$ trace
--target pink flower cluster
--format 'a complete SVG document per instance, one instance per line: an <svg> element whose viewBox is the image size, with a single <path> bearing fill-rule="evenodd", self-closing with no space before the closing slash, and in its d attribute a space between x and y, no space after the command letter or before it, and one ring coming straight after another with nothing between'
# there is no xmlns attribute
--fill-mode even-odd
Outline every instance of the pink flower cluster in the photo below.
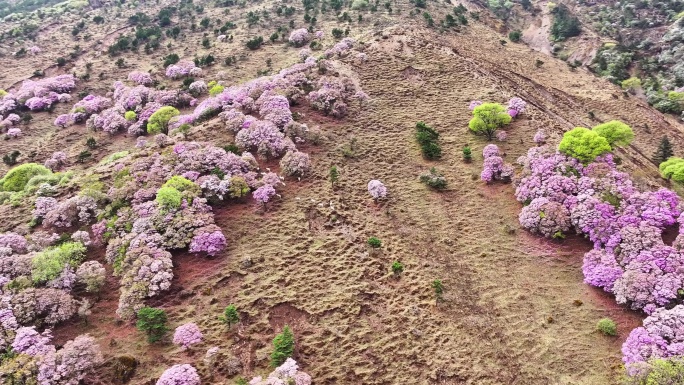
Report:
<svg viewBox="0 0 684 385"><path fill-rule="evenodd" d="M310 35L306 28L301 28L292 31L289 37L289 43L296 47L300 47L308 43L311 39Z"/></svg>
<svg viewBox="0 0 684 385"><path fill-rule="evenodd" d="M173 338L173 343L180 346L184 349L186 349L191 346L199 343L203 340L203 335L200 330L198 326L194 323L189 323L176 327Z"/></svg>
<svg viewBox="0 0 684 385"><path fill-rule="evenodd" d="M67 156L63 151L53 152L52 156L44 163L44 167L48 168L54 172L54 171L58 170L66 164Z"/></svg>
<svg viewBox="0 0 684 385"><path fill-rule="evenodd" d="M514 97L509 100L507 109L510 116L514 118L518 116L519 114L523 113L527 104L527 103L520 98L518 97Z"/></svg>
<svg viewBox="0 0 684 385"><path fill-rule="evenodd" d="M156 385L201 385L201 380L195 368L188 364L177 364L164 371L160 378L156 383Z"/></svg>
<svg viewBox="0 0 684 385"><path fill-rule="evenodd" d="M369 193L374 200L382 199L386 198L388 192L386 187L381 181L377 180L370 180L367 187Z"/></svg>
<svg viewBox="0 0 684 385"><path fill-rule="evenodd" d="M213 225L206 228L201 228L197 230L190 244L189 249L190 253L195 253L204 252L208 255L213 256L219 253L225 249L227 245L225 237L218 226Z"/></svg>
<svg viewBox="0 0 684 385"><path fill-rule="evenodd" d="M249 385L261 385L282 384L305 385L311 385L312 381L311 376L306 373L299 370L299 365L291 358L287 358L287 360L280 366L275 369L267 378L255 377L249 382Z"/></svg>
<svg viewBox="0 0 684 385"><path fill-rule="evenodd" d="M148 86L153 85L154 81L150 73L148 72L136 71L132 71L128 76L128 80L133 82L137 84L138 85Z"/></svg>
<svg viewBox="0 0 684 385"><path fill-rule="evenodd" d="M24 354L30 357L31 363L37 367L37 374L36 379L38 383L47 385L70 384L78 384L98 365L102 362L102 355L98 346L93 338L88 335L81 335L66 343L61 349L57 350L55 346L50 344L52 337L49 329L40 334L32 327L23 327L16 330L16 335L11 347L15 353Z"/></svg>
<svg viewBox="0 0 684 385"><path fill-rule="evenodd" d="M3 97L0 103L0 114L4 114L12 111L22 105L33 111L39 111L47 109L56 103L62 103L70 101L70 96L68 93L76 87L74 75L67 74L48 78L44 78L36 81L32 80L25 80L17 91L10 90L8 94Z"/></svg>
<svg viewBox="0 0 684 385"><path fill-rule="evenodd" d="M201 68L197 67L194 62L187 60L182 60L177 63L170 65L166 69L166 76L172 79L177 79L189 76L196 77L200 76L202 72Z"/></svg>
<svg viewBox="0 0 684 385"><path fill-rule="evenodd" d="M483 150L483 154L484 160L483 169L481 173L481 179L487 183L489 183L495 180L508 181L513 177L514 169L512 165L504 162L500 154L498 146L489 143Z"/></svg>

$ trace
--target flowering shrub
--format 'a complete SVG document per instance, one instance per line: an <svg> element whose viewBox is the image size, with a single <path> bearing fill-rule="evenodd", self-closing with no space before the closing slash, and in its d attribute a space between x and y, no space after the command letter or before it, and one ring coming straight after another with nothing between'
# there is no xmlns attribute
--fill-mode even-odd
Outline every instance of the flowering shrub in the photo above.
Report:
<svg viewBox="0 0 684 385"><path fill-rule="evenodd" d="M166 68L166 76L172 79L178 79L182 77L191 76L197 77L201 75L201 69L197 67L194 62L185 60L183 60L171 65Z"/></svg>
<svg viewBox="0 0 684 385"><path fill-rule="evenodd" d="M387 189L381 181L377 180L371 180L368 184L368 191L371 196L375 201L386 198L387 194Z"/></svg>
<svg viewBox="0 0 684 385"><path fill-rule="evenodd" d="M309 171L310 167L311 167L309 155L305 153L297 151L288 151L282 159L280 163L281 169L286 175L297 175L302 176Z"/></svg>
<svg viewBox="0 0 684 385"><path fill-rule="evenodd" d="M560 238L571 228L570 213L568 209L560 203L548 200L550 199L542 197L533 199L529 205L523 207L519 217L519 221L523 227L535 233L539 233L546 237Z"/></svg>
<svg viewBox="0 0 684 385"><path fill-rule="evenodd" d="M489 183L496 180L508 181L513 176L514 170L512 165L505 163L499 155L499 147L493 144L488 144L483 150L484 163L482 172L481 173L481 180Z"/></svg>
<svg viewBox="0 0 684 385"><path fill-rule="evenodd" d="M507 113L513 118L517 117L519 114L523 113L527 104L527 103L520 98L516 97L513 98L508 101Z"/></svg>
<svg viewBox="0 0 684 385"><path fill-rule="evenodd" d="M258 202L264 205L276 194L276 192L273 186L266 184L256 189L253 193L253 198Z"/></svg>
<svg viewBox="0 0 684 385"><path fill-rule="evenodd" d="M310 35L306 28L301 28L292 31L289 37L288 41L296 47L300 47L304 45L310 41Z"/></svg>
<svg viewBox="0 0 684 385"><path fill-rule="evenodd" d="M299 366L293 358L288 358L279 366L265 379L261 377L254 377L249 383L249 385L259 385L282 384L307 385L311 385L312 381L311 377L307 374L305 372L299 371Z"/></svg>
<svg viewBox="0 0 684 385"><path fill-rule="evenodd" d="M684 325L681 323L684 318L684 305L678 305L671 309L660 308L656 310L643 321L643 327L638 327L632 331L625 342L622 347L623 358L629 374L635 374L635 370L639 368L639 363L645 362L653 358L666 358L684 355Z"/></svg>
<svg viewBox="0 0 684 385"><path fill-rule="evenodd" d="M66 162L67 156L64 152L59 151L52 154L51 158L47 160L44 164L44 166L54 172L55 171L62 167L63 167Z"/></svg>
<svg viewBox="0 0 684 385"><path fill-rule="evenodd" d="M106 280L106 272L102 264L96 261L87 261L79 266L76 272L76 276L79 282L85 285L87 292L98 292Z"/></svg>
<svg viewBox="0 0 684 385"><path fill-rule="evenodd" d="M545 131L543 129L539 129L535 134L533 138L533 141L539 145L541 145L545 143L547 138Z"/></svg>
<svg viewBox="0 0 684 385"><path fill-rule="evenodd" d="M176 328L174 334L173 343L180 346L185 349L202 341L203 336L198 326L194 323L187 323Z"/></svg>
<svg viewBox="0 0 684 385"><path fill-rule="evenodd" d="M198 229L190 244L189 249L191 253L205 252L209 255L213 256L225 249L227 245L225 237L219 227L212 225L205 228Z"/></svg>
<svg viewBox="0 0 684 385"><path fill-rule="evenodd" d="M136 71L134 71L128 74L128 80L133 82L139 85L148 86L152 85L154 82L150 73L146 72Z"/></svg>
<svg viewBox="0 0 684 385"><path fill-rule="evenodd" d="M201 385L201 380L195 368L188 364L183 364L181 365L175 365L164 371L160 378L156 383L156 385Z"/></svg>

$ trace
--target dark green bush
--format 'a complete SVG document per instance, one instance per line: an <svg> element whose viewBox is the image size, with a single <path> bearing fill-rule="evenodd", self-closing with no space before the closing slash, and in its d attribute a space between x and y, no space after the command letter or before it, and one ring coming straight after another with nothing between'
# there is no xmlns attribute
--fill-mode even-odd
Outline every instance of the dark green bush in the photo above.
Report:
<svg viewBox="0 0 684 385"><path fill-rule="evenodd" d="M428 126L423 121L416 123L416 129L415 136L421 147L423 156L427 159L433 160L441 157L441 148L437 142L439 135L434 129Z"/></svg>
<svg viewBox="0 0 684 385"><path fill-rule="evenodd" d="M147 334L148 342L153 343L160 340L167 331L166 323L167 321L167 317L166 312L162 309L148 307L144 307L138 311L137 316L138 319L136 325L137 329Z"/></svg>
<svg viewBox="0 0 684 385"><path fill-rule="evenodd" d="M381 242L378 238L374 237L370 237L367 241L367 243L370 247L375 248L380 248L381 246Z"/></svg>
<svg viewBox="0 0 684 385"><path fill-rule="evenodd" d="M294 351L294 347L295 343L293 334L289 327L290 326L285 325L281 334L279 334L274 338L273 342L274 350L271 355L271 366L276 367L280 366L286 359L292 357Z"/></svg>
<svg viewBox="0 0 684 385"><path fill-rule="evenodd" d="M251 50L255 50L260 48L263 43L264 42L263 37L259 36L248 40L245 45Z"/></svg>

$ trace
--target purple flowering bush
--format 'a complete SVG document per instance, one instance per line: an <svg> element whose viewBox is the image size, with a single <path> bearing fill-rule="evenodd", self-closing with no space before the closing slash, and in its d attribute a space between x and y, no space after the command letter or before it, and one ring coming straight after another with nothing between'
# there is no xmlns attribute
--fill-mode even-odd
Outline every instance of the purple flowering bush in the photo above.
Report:
<svg viewBox="0 0 684 385"><path fill-rule="evenodd" d="M198 326L194 323L187 323L176 328L174 334L173 339L173 343L180 346L184 349L186 349L191 346L199 343L203 340L203 335L200 330Z"/></svg>
<svg viewBox="0 0 684 385"><path fill-rule="evenodd" d="M201 380L195 368L188 364L177 364L165 370L155 385L201 385Z"/></svg>
<svg viewBox="0 0 684 385"><path fill-rule="evenodd" d="M388 192L386 187L381 181L377 180L370 180L367 187L370 195L375 201L386 198Z"/></svg>

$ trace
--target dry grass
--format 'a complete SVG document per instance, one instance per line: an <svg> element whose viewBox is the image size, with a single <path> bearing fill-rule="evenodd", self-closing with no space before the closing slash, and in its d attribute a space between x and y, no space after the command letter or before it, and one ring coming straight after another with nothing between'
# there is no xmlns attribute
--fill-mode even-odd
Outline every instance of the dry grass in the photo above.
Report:
<svg viewBox="0 0 684 385"><path fill-rule="evenodd" d="M510 163L526 151L537 128L545 128L555 139L576 125L594 126L599 120L620 119L632 125L639 140L620 152L626 170L639 170L644 185L655 185L655 166L647 159L666 132L682 150L681 126L583 70L571 71L566 64L517 44L499 45L500 34L477 22L457 34L439 34L408 20L403 11L403 27L382 27L398 18L378 16L378 26L365 25L352 33L366 43L362 49L370 59L364 64L350 62L339 69L354 74L371 100L366 107L353 106L347 119L337 122L300 107L307 124L320 125L327 138L321 145L310 148L315 170L301 182L291 179L265 215L256 214L250 202L232 203L216 209L217 221L229 240L229 249L213 260L182 254L175 257L177 278L170 293L151 303L169 311L172 327L193 319L205 333L206 341L192 352L182 352L168 344L148 346L132 325L115 322L116 285L111 282L87 325L71 324L55 331L59 342L84 331L96 335L109 355L134 354L142 363L132 383L147 383L173 363L190 362L200 367L207 383L233 383L227 357L240 359L243 376L266 373L271 339L286 323L293 328L297 340L296 358L318 384L615 384L620 370L620 346L629 331L641 322L639 315L615 305L614 300L582 283L581 258L590 245L574 237L559 243L542 240L516 229L519 208L510 185L484 185L472 175L479 175L484 141L467 133L469 100L482 99L503 102L515 95L529 101L528 112L511 125L508 142L500 144ZM46 119L31 123L31 137L0 144L0 153L15 145L30 148L68 148L73 159L85 134L82 126L54 133ZM296 50L270 46L249 55L227 80L246 80L271 56L276 69L291 63ZM440 132L444 157L438 162L424 162L412 135L416 120L424 120ZM438 194L418 182L418 175L434 165L445 174L450 188ZM391 192L389 200L376 205L365 191L369 179L381 179ZM229 332L217 319L225 306L232 303L241 311L242 323ZM204 349L219 345L224 355L212 380L202 361ZM226 143L214 120L193 131L191 138ZM619 321L619 337L614 339L594 333L596 321L605 316ZM133 138L96 136L103 145L101 156L132 144ZM327 180L328 168L336 164L341 173L339 186L333 190ZM356 137L358 149L354 158L345 158L339 147ZM444 301L437 303L430 284L440 278L445 286ZM382 252L370 253L364 241L374 235L383 241ZM461 147L471 144L476 160L469 165L461 161ZM398 279L391 275L390 264L398 259L406 268ZM327 31L336 24L328 19L321 22ZM103 368L101 383L113 382ZM3 205L0 212L6 219L12 211ZM546 62L540 69L533 66L536 58Z"/></svg>

